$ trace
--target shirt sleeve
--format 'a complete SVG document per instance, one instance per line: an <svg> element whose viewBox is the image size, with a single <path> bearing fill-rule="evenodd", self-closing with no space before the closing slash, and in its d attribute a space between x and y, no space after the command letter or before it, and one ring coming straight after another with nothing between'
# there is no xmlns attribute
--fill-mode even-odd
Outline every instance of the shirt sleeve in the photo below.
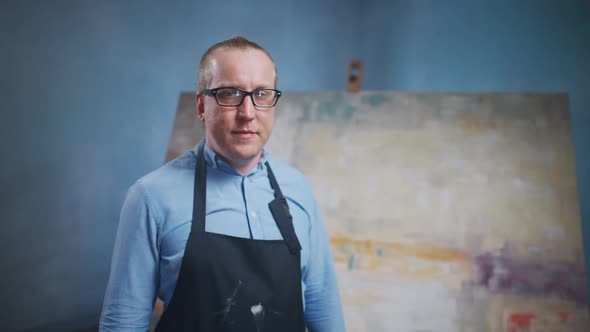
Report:
<svg viewBox="0 0 590 332"><path fill-rule="evenodd" d="M304 283L306 284L305 297L306 302L304 315L307 327L310 332L340 332L345 330L340 297L333 261L333 258L327 233L315 199L313 200L313 208L310 214L311 219L310 228L310 253L307 272L304 278Z"/></svg>
<svg viewBox="0 0 590 332"><path fill-rule="evenodd" d="M112 260L110 275L100 319L100 332L137 331L144 332L148 330L154 303L156 297L159 277L158 272L158 265L157 226L153 215L150 211L144 190L140 182L132 186L129 190L121 211Z"/></svg>

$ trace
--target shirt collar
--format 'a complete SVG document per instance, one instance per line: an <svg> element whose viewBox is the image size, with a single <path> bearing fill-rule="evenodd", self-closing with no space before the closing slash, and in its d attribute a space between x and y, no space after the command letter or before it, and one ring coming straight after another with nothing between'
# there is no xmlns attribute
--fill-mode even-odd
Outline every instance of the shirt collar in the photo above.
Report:
<svg viewBox="0 0 590 332"><path fill-rule="evenodd" d="M236 171L218 156L206 143L204 137L195 147L193 150L195 155L196 156L201 145L204 144L204 152L205 160L208 166L219 169L232 174L242 176L241 174ZM269 155L267 151L263 149L261 157L259 161L256 166L249 173L245 175L247 177L252 176L260 172L262 176L263 171L266 169L264 165L267 160Z"/></svg>

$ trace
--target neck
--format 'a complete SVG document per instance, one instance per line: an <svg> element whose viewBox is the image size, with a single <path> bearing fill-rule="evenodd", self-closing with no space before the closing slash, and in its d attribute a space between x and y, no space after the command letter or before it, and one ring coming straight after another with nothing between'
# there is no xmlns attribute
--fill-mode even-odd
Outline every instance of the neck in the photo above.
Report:
<svg viewBox="0 0 590 332"><path fill-rule="evenodd" d="M225 156L214 148L213 148L206 143L208 148L216 154L216 156L222 160L230 167L238 173L243 176L249 173L260 161L262 157L262 150L258 154L251 158L242 158L244 159L237 158L231 159Z"/></svg>
<svg viewBox="0 0 590 332"><path fill-rule="evenodd" d="M224 158L220 156L230 167L243 176L244 176L250 172L254 167L256 167L259 162L261 158L261 153L260 153L254 158L253 158L245 160L227 160Z"/></svg>

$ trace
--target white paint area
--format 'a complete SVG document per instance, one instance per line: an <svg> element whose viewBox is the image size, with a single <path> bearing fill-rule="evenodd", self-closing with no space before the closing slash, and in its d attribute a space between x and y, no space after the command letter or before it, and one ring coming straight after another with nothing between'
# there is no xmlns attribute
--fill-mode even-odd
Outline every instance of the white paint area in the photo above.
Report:
<svg viewBox="0 0 590 332"><path fill-rule="evenodd" d="M251 307L251 311L255 317L263 315L264 311L264 308L261 303L254 305Z"/></svg>
<svg viewBox="0 0 590 332"><path fill-rule="evenodd" d="M255 322L257 330L257 331L261 331L263 327L264 322L265 310L262 304L261 303L254 305L251 307L251 311L253 315Z"/></svg>

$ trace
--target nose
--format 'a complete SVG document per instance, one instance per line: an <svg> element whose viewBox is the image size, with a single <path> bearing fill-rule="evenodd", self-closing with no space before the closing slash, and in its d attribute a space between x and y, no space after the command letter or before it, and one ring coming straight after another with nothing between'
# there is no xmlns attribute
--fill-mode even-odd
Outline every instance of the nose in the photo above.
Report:
<svg viewBox="0 0 590 332"><path fill-rule="evenodd" d="M251 120L255 118L256 109L250 96L246 95L248 96L244 96L244 100L240 106L238 106L238 110L237 115L241 118L247 120Z"/></svg>

